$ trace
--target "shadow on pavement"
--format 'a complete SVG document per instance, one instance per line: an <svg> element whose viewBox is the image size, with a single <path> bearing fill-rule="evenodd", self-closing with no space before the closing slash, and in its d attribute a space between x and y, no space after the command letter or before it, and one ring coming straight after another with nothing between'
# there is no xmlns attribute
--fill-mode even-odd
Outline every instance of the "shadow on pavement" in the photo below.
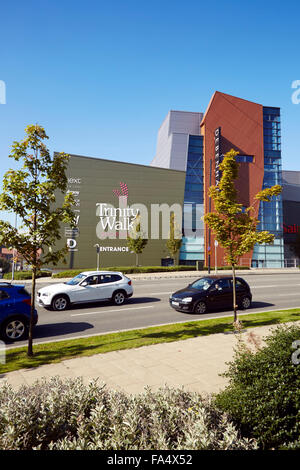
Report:
<svg viewBox="0 0 300 470"><path fill-rule="evenodd" d="M65 312L69 312L72 310L76 310L93 308L97 308L101 307L105 308L109 307L116 308L121 308L132 305L148 303L161 301L161 299L153 297L136 297L128 299L123 305L118 306L109 301L87 303L83 304L84 303L76 304L72 305L70 309Z"/></svg>
<svg viewBox="0 0 300 470"><path fill-rule="evenodd" d="M78 333L94 328L94 325L86 322L64 322L60 323L53 323L37 325L34 329L34 340L45 338L69 334ZM65 339L67 338L62 338Z"/></svg>
<svg viewBox="0 0 300 470"><path fill-rule="evenodd" d="M259 308L273 307L275 307L275 309L275 310L279 310L282 308L278 307L277 306L276 308L274 304L267 302L262 302L256 301L258 302L253 301L252 304L251 309L248 310Z"/></svg>

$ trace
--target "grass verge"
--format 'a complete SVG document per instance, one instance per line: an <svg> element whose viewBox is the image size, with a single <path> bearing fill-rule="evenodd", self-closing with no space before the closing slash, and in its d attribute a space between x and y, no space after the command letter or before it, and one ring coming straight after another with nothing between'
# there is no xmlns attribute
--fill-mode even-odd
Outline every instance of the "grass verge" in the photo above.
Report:
<svg viewBox="0 0 300 470"><path fill-rule="evenodd" d="M183 340L190 338L232 331L232 316L221 318L180 323L123 332L101 335L78 339L61 341L52 343L42 344L34 346L34 358L28 358L26 354L27 348L22 348L10 349L6 351L6 364L0 364L0 374L1 374L24 368L38 367L44 364L57 363L67 359L78 357L89 356L96 354L134 348L161 343ZM300 309L295 309L274 311L262 313L241 315L244 328L251 328L268 325L272 325L300 320Z"/></svg>

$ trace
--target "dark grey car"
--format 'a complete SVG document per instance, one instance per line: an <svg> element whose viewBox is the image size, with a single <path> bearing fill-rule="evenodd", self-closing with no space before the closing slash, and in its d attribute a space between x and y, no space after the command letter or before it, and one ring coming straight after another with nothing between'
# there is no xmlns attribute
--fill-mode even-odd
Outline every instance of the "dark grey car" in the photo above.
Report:
<svg viewBox="0 0 300 470"><path fill-rule="evenodd" d="M209 310L227 309L233 306L233 285L232 276L210 276L208 275L196 280L185 288L177 291L171 295L169 300L171 307L178 311L204 314ZM240 277L236 277L236 297L239 308L246 309L251 307L252 295L250 288L246 281Z"/></svg>

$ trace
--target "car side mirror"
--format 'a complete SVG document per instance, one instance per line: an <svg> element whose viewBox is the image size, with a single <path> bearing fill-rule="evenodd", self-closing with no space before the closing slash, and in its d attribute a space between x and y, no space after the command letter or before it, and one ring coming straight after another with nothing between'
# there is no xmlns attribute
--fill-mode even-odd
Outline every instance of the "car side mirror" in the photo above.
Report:
<svg viewBox="0 0 300 470"><path fill-rule="evenodd" d="M87 281L83 281L81 284L81 286L85 287L86 285L87 287L88 283Z"/></svg>

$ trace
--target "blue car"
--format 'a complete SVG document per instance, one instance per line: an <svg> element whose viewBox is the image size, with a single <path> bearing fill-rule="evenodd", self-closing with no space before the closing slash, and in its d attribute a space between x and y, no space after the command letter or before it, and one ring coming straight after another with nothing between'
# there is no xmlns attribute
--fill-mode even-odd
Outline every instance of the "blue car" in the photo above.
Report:
<svg viewBox="0 0 300 470"><path fill-rule="evenodd" d="M0 281L0 337L6 342L19 341L27 337L30 320L31 300L31 295L26 290L24 285L12 285L12 284ZM34 310L34 324L36 324L38 320L37 310Z"/></svg>

